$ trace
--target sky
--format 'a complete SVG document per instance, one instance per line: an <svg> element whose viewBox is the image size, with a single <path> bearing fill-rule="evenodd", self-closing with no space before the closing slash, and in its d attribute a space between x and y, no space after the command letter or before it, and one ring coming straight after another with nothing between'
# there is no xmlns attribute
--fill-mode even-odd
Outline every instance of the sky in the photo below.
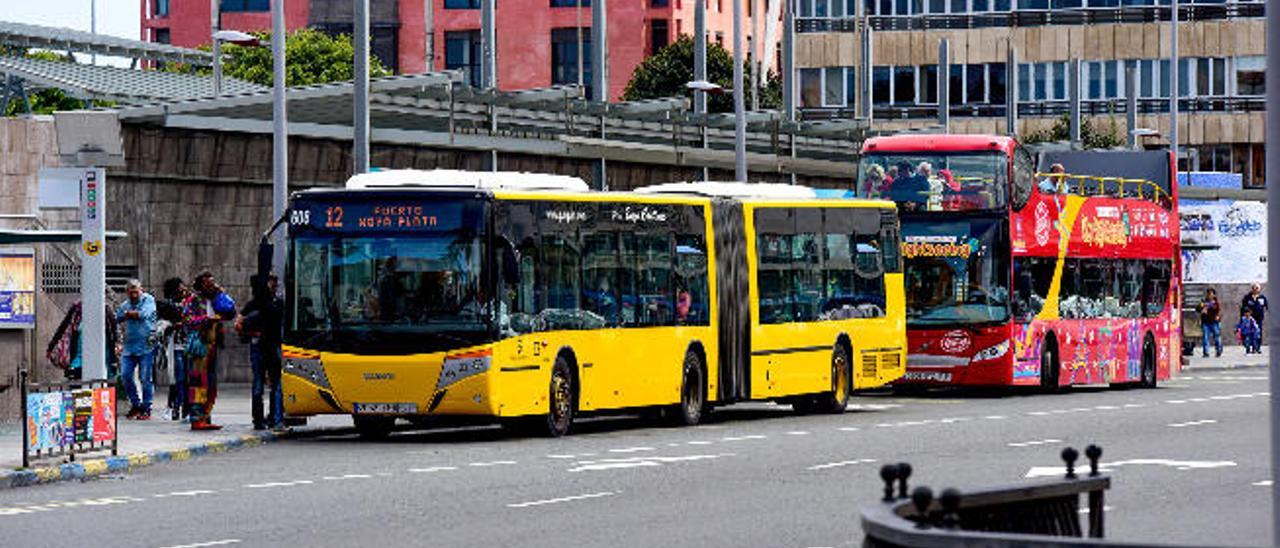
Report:
<svg viewBox="0 0 1280 548"><path fill-rule="evenodd" d="M0 20L48 26L64 27L87 31L90 30L90 22L91 2L96 4L97 28L98 33L136 40L140 38L140 0L0 0L3 8L0 12Z"/></svg>

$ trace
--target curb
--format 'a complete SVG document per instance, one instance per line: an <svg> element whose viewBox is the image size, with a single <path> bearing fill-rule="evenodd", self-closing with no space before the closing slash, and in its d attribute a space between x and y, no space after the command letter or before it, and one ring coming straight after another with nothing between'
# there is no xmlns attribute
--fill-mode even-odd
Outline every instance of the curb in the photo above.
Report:
<svg viewBox="0 0 1280 548"><path fill-rule="evenodd" d="M176 450L160 450L94 459L35 468L11 470L0 470L0 490L50 483L75 480L82 481L109 474L123 473L160 463L186 461L198 456L221 453L237 449L256 446L272 441L290 437L289 433L277 433L266 431L241 436L237 438L218 440L192 445Z"/></svg>
<svg viewBox="0 0 1280 548"><path fill-rule="evenodd" d="M1242 364L1240 365L1223 365L1199 367L1183 367L1180 373L1185 374L1190 374L1206 372L1219 372L1241 370L1256 370L1269 368L1269 364Z"/></svg>

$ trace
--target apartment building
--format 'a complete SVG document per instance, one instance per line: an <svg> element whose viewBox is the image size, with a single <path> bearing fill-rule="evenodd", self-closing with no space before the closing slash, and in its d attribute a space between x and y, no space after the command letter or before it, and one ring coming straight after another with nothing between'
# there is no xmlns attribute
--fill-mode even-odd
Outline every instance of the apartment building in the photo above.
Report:
<svg viewBox="0 0 1280 548"><path fill-rule="evenodd" d="M811 118L851 116L857 101L861 39L856 16L864 14L872 30L872 99L876 129L903 129L933 125L938 101L938 79L945 76L952 105L952 132L1003 132L1007 94L1017 89L1020 134L1025 135L1051 126L1068 109L1070 60L1080 59L1082 111L1094 125L1109 128L1114 123L1121 137L1127 135L1124 106L1127 68L1136 70L1139 128L1158 130L1160 135L1141 139L1149 146L1167 145L1171 127L1169 115L1171 34L1169 0L799 0L796 51L802 113ZM1242 173L1246 186L1263 186L1265 29L1263 0L1182 0L1179 30L1179 137L1183 169ZM949 40L949 70L939 76L939 41ZM1015 48L1017 67L1007 67L1008 46Z"/></svg>
<svg viewBox="0 0 1280 548"><path fill-rule="evenodd" d="M578 83L580 68L584 83L591 85L591 0L498 0L496 9L498 81L501 90L516 90ZM431 70L462 69L469 80L479 81L481 68L480 0L369 0L372 51L383 63L397 73L426 72L428 51L432 51ZM619 99L636 66L649 55L694 28L694 0L615 0L608 2L609 97ZM141 0L142 39L194 48L210 42L212 5L210 0ZM335 34L352 32L352 2L348 0L286 0L286 25L291 31L308 26ZM219 0L221 28L250 31L271 29L270 0ZM707 0L706 24L709 39L731 48L732 32L732 0ZM743 11L749 16L754 8L762 11L755 19L763 37L766 0L747 1ZM583 65L578 65L578 28L582 27ZM775 6L767 12L773 15L775 35L781 11ZM431 43L428 39L427 1L431 2ZM775 59L772 48L762 59Z"/></svg>

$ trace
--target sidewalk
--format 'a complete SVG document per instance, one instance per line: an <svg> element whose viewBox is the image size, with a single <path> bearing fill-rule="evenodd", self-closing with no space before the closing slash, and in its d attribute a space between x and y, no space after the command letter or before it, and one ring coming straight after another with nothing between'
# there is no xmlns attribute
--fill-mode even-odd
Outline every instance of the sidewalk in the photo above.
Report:
<svg viewBox="0 0 1280 548"><path fill-rule="evenodd" d="M1183 372L1194 371L1202 371L1223 370L1243 368L1266 368L1269 364L1269 347L1264 345L1261 349L1261 354L1244 354L1244 346L1224 346L1222 357L1214 357L1213 350L1210 351L1210 358L1202 357L1202 348L1197 346L1194 356L1187 356L1188 363L1183 368Z"/></svg>
<svg viewBox="0 0 1280 548"><path fill-rule="evenodd" d="M213 416L215 422L223 426L222 430L211 432L191 432L189 424L170 420L161 412L167 388L158 388L154 413L150 421L127 420L122 416L129 406L123 397L118 407L122 414L118 423L119 455L112 457L109 450L78 455L74 464L64 456L33 461L31 469L21 470L22 450L22 425L0 425L0 489L49 482L88 478L106 474L119 473L161 462L186 460L199 456L259 445L277 439L311 434L351 427L350 417L340 416L311 417L306 426L275 432L253 430L249 384L222 385Z"/></svg>

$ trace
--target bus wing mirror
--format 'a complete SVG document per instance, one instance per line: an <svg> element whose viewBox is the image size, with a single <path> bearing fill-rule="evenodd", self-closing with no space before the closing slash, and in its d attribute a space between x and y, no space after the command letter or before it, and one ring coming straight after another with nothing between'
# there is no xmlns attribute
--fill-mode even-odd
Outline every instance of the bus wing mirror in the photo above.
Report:
<svg viewBox="0 0 1280 548"><path fill-rule="evenodd" d="M263 238L258 245L257 260L257 274L259 278L265 280L271 272L274 253L274 246L268 238Z"/></svg>

